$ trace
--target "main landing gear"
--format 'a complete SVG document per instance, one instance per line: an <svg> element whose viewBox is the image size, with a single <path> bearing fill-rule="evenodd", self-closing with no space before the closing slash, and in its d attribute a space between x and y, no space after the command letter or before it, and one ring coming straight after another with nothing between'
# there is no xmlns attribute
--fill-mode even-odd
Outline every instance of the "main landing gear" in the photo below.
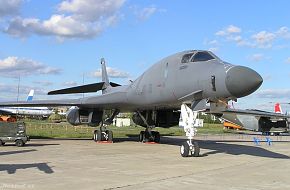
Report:
<svg viewBox="0 0 290 190"><path fill-rule="evenodd" d="M153 126L149 126L149 123L148 125L147 121L142 114L138 111L137 113L138 113L142 120L146 125L146 129L145 131L141 131L139 135L139 142L145 142L143 143L152 142L159 143L160 141L160 133L157 131L153 131L151 130L155 127Z"/></svg>
<svg viewBox="0 0 290 190"><path fill-rule="evenodd" d="M156 131L150 131L150 132L146 129L145 131L141 131L139 135L139 142L152 142L159 143L160 141L160 133Z"/></svg>
<svg viewBox="0 0 290 190"><path fill-rule="evenodd" d="M99 129L101 130L96 130L95 129L93 138L95 142L102 142L104 141L109 142L113 142L113 132L110 130L103 129L103 131L101 128L104 128L102 127Z"/></svg>
<svg viewBox="0 0 290 190"><path fill-rule="evenodd" d="M99 130L95 130L94 133L93 138L95 142L113 142L113 132L111 130L107 130L106 126L112 124L113 122L114 117L119 114L119 110L115 109L112 115L112 116L104 121L101 122L101 125Z"/></svg>
<svg viewBox="0 0 290 190"><path fill-rule="evenodd" d="M191 111L193 110L186 105L187 104L182 104L181 107L181 114L180 119L179 126L183 127L185 132L188 139L188 140L181 145L180 149L180 153L182 157L186 157L191 156L198 157L200 152L200 148L198 144L198 142L194 141L193 142L193 137L196 135L197 131L196 127L201 127L203 124L202 120L197 119L198 112L196 111Z"/></svg>

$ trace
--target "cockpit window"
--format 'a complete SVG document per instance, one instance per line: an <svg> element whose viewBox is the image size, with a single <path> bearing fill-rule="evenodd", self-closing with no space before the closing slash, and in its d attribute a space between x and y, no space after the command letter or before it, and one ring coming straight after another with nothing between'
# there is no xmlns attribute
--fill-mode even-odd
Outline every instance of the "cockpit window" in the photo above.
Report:
<svg viewBox="0 0 290 190"><path fill-rule="evenodd" d="M215 59L214 57L207 52L197 52L191 60L191 62L195 62L206 61L210 60Z"/></svg>
<svg viewBox="0 0 290 190"><path fill-rule="evenodd" d="M188 63L193 54L194 53L188 53L190 54L185 54L182 58L181 63Z"/></svg>

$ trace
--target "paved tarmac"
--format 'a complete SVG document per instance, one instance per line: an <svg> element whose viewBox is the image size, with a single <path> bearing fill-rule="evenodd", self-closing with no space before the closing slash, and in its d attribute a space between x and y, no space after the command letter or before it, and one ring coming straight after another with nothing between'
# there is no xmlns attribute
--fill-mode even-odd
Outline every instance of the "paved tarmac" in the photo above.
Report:
<svg viewBox="0 0 290 190"><path fill-rule="evenodd" d="M220 190L229 189L233 190L258 189L290 189L290 137L272 137L273 143L270 147L266 142L260 142L260 146L254 144L252 135L227 135L223 136L197 136L201 149L201 157L182 158L179 153L179 144L185 140L181 137L161 137L162 144L146 144L134 142L137 138L118 139L112 144L98 144L89 139L73 140L33 140L24 147L16 147L12 145L6 145L0 148L0 190L13 189L39 190L50 189L84 189L88 190L93 189L191 189L211 189ZM265 137L258 137L264 141Z"/></svg>

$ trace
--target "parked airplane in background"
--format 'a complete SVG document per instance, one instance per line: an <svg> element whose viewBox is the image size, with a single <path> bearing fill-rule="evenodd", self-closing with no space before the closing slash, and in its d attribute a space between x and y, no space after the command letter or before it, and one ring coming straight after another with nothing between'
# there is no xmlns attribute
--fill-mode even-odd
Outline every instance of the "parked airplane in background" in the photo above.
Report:
<svg viewBox="0 0 290 190"><path fill-rule="evenodd" d="M248 130L257 131L264 133L268 133L272 128L282 128L286 130L290 130L289 129L290 116L286 114L283 114L281 107L279 103L276 103L274 107L274 112L269 112L260 110L250 109L246 110L232 109L228 109L222 112L216 113L217 114L213 113L215 115L229 122Z"/></svg>
<svg viewBox="0 0 290 190"><path fill-rule="evenodd" d="M18 115L33 116L45 118L49 117L53 112L52 111L52 110L46 107L4 107L0 108L0 114L11 115ZM34 90L30 90L29 94L27 98L27 102L31 102L33 100Z"/></svg>
<svg viewBox="0 0 290 190"><path fill-rule="evenodd" d="M87 125L94 126L100 125L100 130L95 131L94 138L96 141L109 140L113 140L113 136L112 131L106 129L106 125L112 123L115 116L120 112L126 112L130 111L134 112L133 121L137 124L146 128L146 130L140 132L140 141L152 141L159 142L160 136L158 132L152 131L153 127L169 127L176 126L179 122L181 105L188 104L193 111L198 111L206 109L206 103L210 103L210 111L216 113L227 109L227 102L242 97L249 95L258 89L262 83L263 79L258 73L248 67L233 65L223 61L211 52L202 50L190 50L177 53L161 60L155 64L129 85L122 86L118 84L109 82L104 59L101 60L102 70L102 82L58 90L49 92L48 95L95 92L101 90L103 95L74 99L43 100L26 102L6 102L0 103L0 106L77 106L67 112L67 120L70 124L75 125L83 124L82 118L86 117ZM196 142L193 144L188 141L182 144L183 150L194 152L199 149ZM103 118L105 110L112 110L112 115L107 118Z"/></svg>

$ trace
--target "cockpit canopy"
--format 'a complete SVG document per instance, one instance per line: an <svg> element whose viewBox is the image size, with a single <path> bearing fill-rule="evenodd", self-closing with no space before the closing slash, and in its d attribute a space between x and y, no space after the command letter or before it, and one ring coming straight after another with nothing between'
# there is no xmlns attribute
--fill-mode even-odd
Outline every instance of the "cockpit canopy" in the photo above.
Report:
<svg viewBox="0 0 290 190"><path fill-rule="evenodd" d="M195 51L188 53L184 54L181 60L181 63L196 62L200 62L207 61L211 60L216 59L216 55L215 57L211 52L205 51Z"/></svg>

